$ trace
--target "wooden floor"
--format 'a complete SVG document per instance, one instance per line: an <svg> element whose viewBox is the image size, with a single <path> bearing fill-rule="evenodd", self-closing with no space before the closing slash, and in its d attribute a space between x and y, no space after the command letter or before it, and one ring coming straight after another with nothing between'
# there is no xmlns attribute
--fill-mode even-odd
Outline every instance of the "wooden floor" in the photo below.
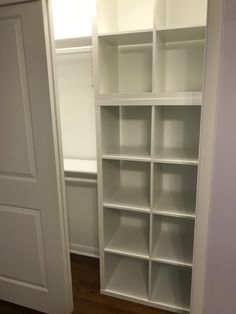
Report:
<svg viewBox="0 0 236 314"><path fill-rule="evenodd" d="M120 300L112 297L104 296L99 293L99 265L97 259L89 258L76 255L72 255L71 257L74 303L74 310L73 314L172 314L174 313L143 306L138 304ZM6 302L0 301L0 314L33 314L40 313L35 311L26 309Z"/></svg>

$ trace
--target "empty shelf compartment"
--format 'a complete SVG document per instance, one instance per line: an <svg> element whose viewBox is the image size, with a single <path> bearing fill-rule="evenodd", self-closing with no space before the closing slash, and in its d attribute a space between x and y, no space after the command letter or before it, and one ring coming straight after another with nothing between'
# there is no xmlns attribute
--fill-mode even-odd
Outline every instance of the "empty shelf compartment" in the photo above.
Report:
<svg viewBox="0 0 236 314"><path fill-rule="evenodd" d="M154 206L153 211L159 213L170 215L175 215L193 217L195 216L196 200L197 176L197 171L198 167L193 165L180 165L155 163L154 168L154 189L153 198Z"/></svg>
<svg viewBox="0 0 236 314"><path fill-rule="evenodd" d="M160 260L172 263L181 264L192 267L193 246L194 232L194 221L190 219L183 219L170 217L158 216L153 216L153 233L152 238L153 248L152 257Z"/></svg>
<svg viewBox="0 0 236 314"><path fill-rule="evenodd" d="M186 30L182 35L178 33L180 41L173 35L172 37L170 32L157 32L157 57L156 82L157 86L155 87L158 92L202 92L204 62L205 40L203 39L189 39L189 34ZM186 34L187 40L182 40ZM199 36L198 32L196 36Z"/></svg>
<svg viewBox="0 0 236 314"><path fill-rule="evenodd" d="M151 120L151 110L150 106L119 106L105 106L101 108L101 117L102 139L102 151L103 155L108 155L117 157L121 156L136 157L150 157Z"/></svg>
<svg viewBox="0 0 236 314"><path fill-rule="evenodd" d="M143 32L131 34L103 35L98 37L98 41L99 75L99 92L103 94L106 93L148 93L152 91L152 31L148 32Z"/></svg>
<svg viewBox="0 0 236 314"><path fill-rule="evenodd" d="M141 213L130 212L123 210L104 208L104 238L105 250L113 251L119 253L123 253L132 254L144 257L149 257L149 215Z"/></svg>
<svg viewBox="0 0 236 314"><path fill-rule="evenodd" d="M121 295L133 297L138 299L147 300L148 296L148 262L144 260L111 254L109 253L105 253L105 281L106 283L105 290L111 292L121 294Z"/></svg>
<svg viewBox="0 0 236 314"><path fill-rule="evenodd" d="M152 265L152 284L151 301L170 308L170 310L176 310L180 313L190 310L191 281L191 271L180 267L153 262Z"/></svg>
<svg viewBox="0 0 236 314"><path fill-rule="evenodd" d="M131 206L138 207L141 209L150 209L150 164L145 162L124 161L108 160L103 160L103 184L104 202L105 206L109 207L108 204L126 206Z"/></svg>
<svg viewBox="0 0 236 314"><path fill-rule="evenodd" d="M97 0L98 32L101 33L109 33L125 31L131 31L145 29L151 29L153 26L153 16L154 0L116 0Z"/></svg>
<svg viewBox="0 0 236 314"><path fill-rule="evenodd" d="M200 126L201 108L197 106L159 106L155 108L155 120L154 143L154 156L159 159L176 162L191 163L196 163L198 159L199 141Z"/></svg>

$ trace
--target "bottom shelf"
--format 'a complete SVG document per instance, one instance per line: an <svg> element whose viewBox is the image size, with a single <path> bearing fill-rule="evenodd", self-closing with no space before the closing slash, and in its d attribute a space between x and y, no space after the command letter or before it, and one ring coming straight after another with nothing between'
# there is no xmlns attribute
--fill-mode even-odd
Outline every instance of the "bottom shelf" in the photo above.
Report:
<svg viewBox="0 0 236 314"><path fill-rule="evenodd" d="M175 266L158 263L152 263L152 281L151 302L154 302L169 308L172 308L184 313L190 311L190 305L191 283L191 271Z"/></svg>
<svg viewBox="0 0 236 314"><path fill-rule="evenodd" d="M105 291L112 292L132 297L143 300L148 300L148 262L144 260L140 260L135 258L132 258L105 253L105 283L106 281Z"/></svg>

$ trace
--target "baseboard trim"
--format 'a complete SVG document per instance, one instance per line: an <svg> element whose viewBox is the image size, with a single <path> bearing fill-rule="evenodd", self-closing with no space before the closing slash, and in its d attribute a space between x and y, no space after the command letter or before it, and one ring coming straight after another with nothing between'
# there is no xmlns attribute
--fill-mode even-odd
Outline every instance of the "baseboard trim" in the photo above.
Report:
<svg viewBox="0 0 236 314"><path fill-rule="evenodd" d="M71 243L70 244L70 252L74 254L87 256L92 257L99 258L99 252L98 248L91 247L77 244Z"/></svg>

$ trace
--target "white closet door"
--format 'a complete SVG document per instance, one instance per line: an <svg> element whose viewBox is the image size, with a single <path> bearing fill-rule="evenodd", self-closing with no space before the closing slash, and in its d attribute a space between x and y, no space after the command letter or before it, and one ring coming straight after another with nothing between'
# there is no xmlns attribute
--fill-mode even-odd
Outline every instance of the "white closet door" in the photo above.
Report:
<svg viewBox="0 0 236 314"><path fill-rule="evenodd" d="M62 195L63 191L60 168L60 160L53 100L50 96L50 84L51 80L46 50L48 39L45 33L45 27L47 23L47 17L44 0L6 6L0 6L0 148L0 294L0 299L8 301L51 314L69 314L72 310L72 299L70 270L66 237L67 236Z"/></svg>

